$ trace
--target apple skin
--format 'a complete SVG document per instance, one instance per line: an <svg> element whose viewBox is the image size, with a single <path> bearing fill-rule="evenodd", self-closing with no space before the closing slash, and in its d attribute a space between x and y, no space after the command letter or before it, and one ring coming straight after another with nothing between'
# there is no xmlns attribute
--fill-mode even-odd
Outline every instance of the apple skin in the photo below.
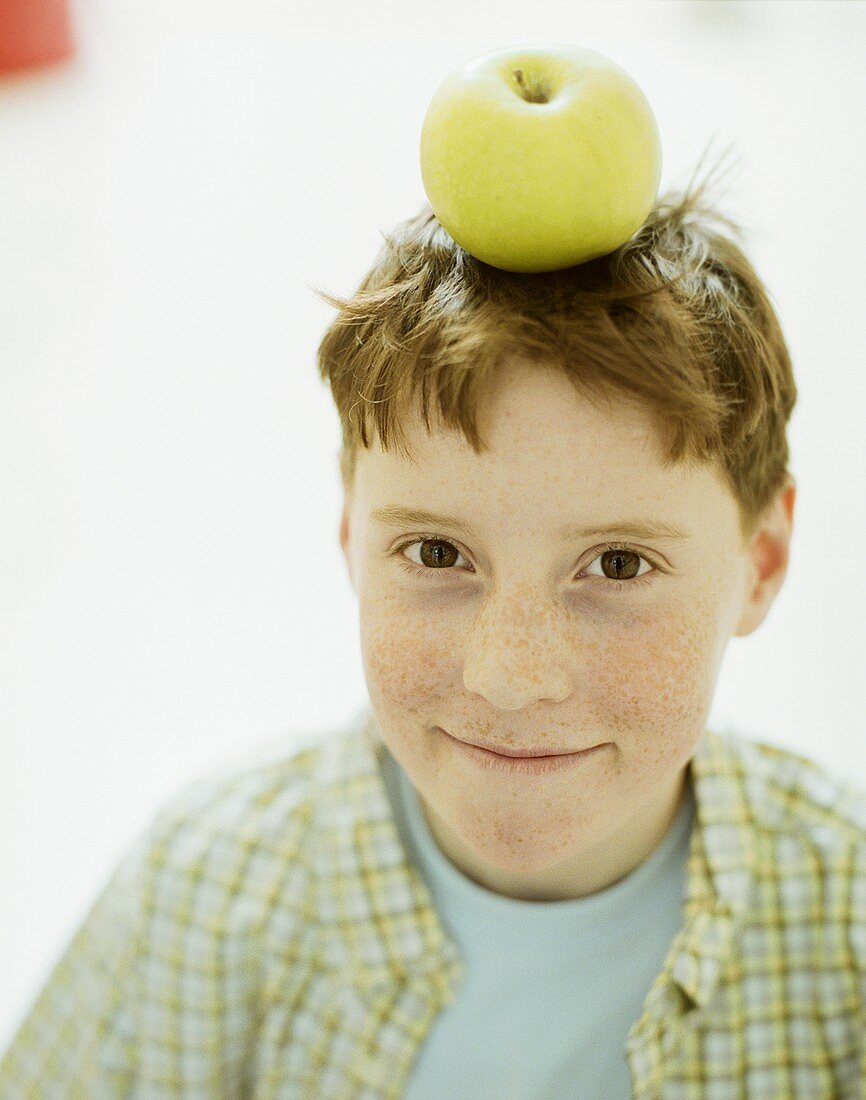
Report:
<svg viewBox="0 0 866 1100"><path fill-rule="evenodd" d="M625 242L645 222L658 192L662 160L660 136L652 110L638 85L620 66L599 52L572 45L539 45L498 50L470 60L449 75L437 89L424 117L420 142L420 162L423 184L434 214L459 245L484 263L513 272L540 272L566 268L609 253Z"/></svg>

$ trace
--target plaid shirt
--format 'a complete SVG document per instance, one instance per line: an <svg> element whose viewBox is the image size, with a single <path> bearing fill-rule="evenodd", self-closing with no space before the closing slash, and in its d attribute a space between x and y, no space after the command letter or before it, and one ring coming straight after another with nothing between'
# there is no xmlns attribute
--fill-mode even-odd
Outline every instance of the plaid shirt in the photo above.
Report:
<svg viewBox="0 0 866 1100"><path fill-rule="evenodd" d="M372 716L365 710L347 731L213 772L171 796L118 866L55 967L0 1064L1 1100L257 1097L376 1100L400 1097L416 1054L438 1013L459 994L462 960L437 915L424 881L405 856L377 763ZM697 808L689 851L682 925L629 1033L625 1050L635 1098L642 1100L863 1100L866 1091L866 795L803 757L777 747L706 730L690 764Z"/></svg>

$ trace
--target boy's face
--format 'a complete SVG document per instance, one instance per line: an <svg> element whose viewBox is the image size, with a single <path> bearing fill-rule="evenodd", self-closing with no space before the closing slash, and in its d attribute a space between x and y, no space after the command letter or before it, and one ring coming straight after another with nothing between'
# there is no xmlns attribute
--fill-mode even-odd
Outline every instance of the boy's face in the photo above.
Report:
<svg viewBox="0 0 866 1100"><path fill-rule="evenodd" d="M610 415L585 404L562 374L513 357L503 369L481 425L492 450L479 457L456 431L428 435L420 419L407 432L417 463L375 446L358 455L355 484L344 508L340 538L359 603L361 647L371 706L384 740L417 789L431 831L444 854L471 879L500 894L530 900L552 900L589 895L618 881L646 859L667 832L680 802L690 758L705 726L723 654L731 636L749 634L762 621L785 575L794 490L792 481L766 529L742 547L736 502L713 467L663 467L651 423L644 411L624 404ZM572 751L604 746L557 769L540 773L497 766L453 739L516 749L535 747ZM445 521L384 524L372 515L389 505L456 517L474 529L472 535ZM687 533L685 539L628 533L630 521L674 525ZM610 535L563 535L566 528L612 528ZM608 541L623 544L622 556L606 551Z"/></svg>

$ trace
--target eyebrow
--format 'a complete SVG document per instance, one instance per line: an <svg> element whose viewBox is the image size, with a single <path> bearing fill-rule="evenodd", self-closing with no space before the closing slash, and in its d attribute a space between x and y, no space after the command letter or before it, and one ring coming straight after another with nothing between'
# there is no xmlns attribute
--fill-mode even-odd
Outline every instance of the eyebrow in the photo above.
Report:
<svg viewBox="0 0 866 1100"><path fill-rule="evenodd" d="M691 532L674 524L662 521L627 520L616 522L563 528L559 534L563 541L620 536L630 538L649 539L686 540L692 537ZM421 509L390 504L371 511L371 518L383 525L395 527L406 526L417 526L431 528L446 528L466 537L477 537L477 532L471 525L455 517L437 514Z"/></svg>

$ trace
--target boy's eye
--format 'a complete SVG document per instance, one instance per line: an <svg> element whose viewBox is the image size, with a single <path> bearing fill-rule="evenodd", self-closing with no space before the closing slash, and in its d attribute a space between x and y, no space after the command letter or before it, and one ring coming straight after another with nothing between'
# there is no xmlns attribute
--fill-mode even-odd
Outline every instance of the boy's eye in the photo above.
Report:
<svg viewBox="0 0 866 1100"><path fill-rule="evenodd" d="M620 587L634 586L643 583L647 573L653 573L658 570L642 553L623 545L609 544L601 548L589 564L579 575L597 576ZM420 573L426 577L438 572L451 573L461 558L472 568L459 548L451 541L435 535L420 536L397 547L394 552L405 559L400 563L408 572ZM405 557L402 551L417 548L418 560L414 561ZM598 572L590 570L598 563Z"/></svg>
<svg viewBox="0 0 866 1100"><path fill-rule="evenodd" d="M406 543L396 549L398 553L407 548L419 547L419 553L420 561L413 563L421 567L434 570L442 569L446 570L455 565L457 559L464 556L453 543L436 536L425 536Z"/></svg>

